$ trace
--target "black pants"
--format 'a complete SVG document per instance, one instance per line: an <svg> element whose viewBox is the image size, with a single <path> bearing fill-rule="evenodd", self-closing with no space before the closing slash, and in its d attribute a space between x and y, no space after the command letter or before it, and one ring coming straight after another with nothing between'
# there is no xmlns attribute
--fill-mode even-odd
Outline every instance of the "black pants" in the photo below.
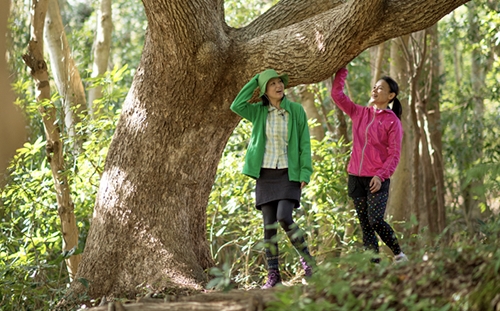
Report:
<svg viewBox="0 0 500 311"><path fill-rule="evenodd" d="M359 222L361 226L363 235L363 241L365 248L373 250L377 253L379 252L378 239L375 233L379 235L382 240L392 251L396 256L402 252L394 232L390 225L384 220L384 216L388 200L390 180L388 179L383 182L380 190L375 193L371 193L369 189L369 183L373 177L361 177L349 175L348 189L349 193L353 200Z"/></svg>
<svg viewBox="0 0 500 311"><path fill-rule="evenodd" d="M306 257L309 261L310 254L302 232L294 222L292 216L296 201L285 199L271 202L261 205L264 225L264 237L266 244L265 250L268 265L268 269L278 269L278 259L279 255L278 248L278 244L275 237L277 233L277 223L283 228L293 245L300 255Z"/></svg>

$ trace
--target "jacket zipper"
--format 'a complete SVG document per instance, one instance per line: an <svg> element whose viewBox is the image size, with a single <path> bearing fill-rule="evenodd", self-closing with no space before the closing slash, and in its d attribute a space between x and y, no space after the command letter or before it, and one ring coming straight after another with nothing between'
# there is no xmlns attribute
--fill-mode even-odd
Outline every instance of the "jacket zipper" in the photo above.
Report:
<svg viewBox="0 0 500 311"><path fill-rule="evenodd" d="M362 151L361 159L359 168L358 172L358 176L362 175L361 174L362 167L363 163L365 150L367 145L368 133L369 128L373 123L375 119L376 115L376 111L374 111L373 114L373 118L369 124L368 124L366 129L365 132L365 142Z"/></svg>

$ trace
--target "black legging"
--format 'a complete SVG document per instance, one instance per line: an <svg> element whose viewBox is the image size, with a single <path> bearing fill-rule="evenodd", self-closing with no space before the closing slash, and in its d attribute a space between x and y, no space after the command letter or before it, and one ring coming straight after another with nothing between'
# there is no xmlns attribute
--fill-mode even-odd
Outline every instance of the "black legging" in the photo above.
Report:
<svg viewBox="0 0 500 311"><path fill-rule="evenodd" d="M292 200L283 200L275 201L261 205L264 224L264 236L266 244L265 249L268 268L277 270L279 265L279 255L278 242L272 237L275 237L277 233L277 229L275 225L278 222L284 230L295 248L300 255L310 262L312 262L312 258L310 254L302 232L299 231L299 227L293 221L292 215L296 202Z"/></svg>
<svg viewBox="0 0 500 311"><path fill-rule="evenodd" d="M388 191L379 191L375 193L369 193L367 197L357 197L353 198L356 211L363 233L363 240L365 248L371 249L377 253L379 252L378 240L375 234L375 231L387 246L391 249L394 254L397 255L402 252L394 232L390 225L384 220L384 216L388 197Z"/></svg>
<svg viewBox="0 0 500 311"><path fill-rule="evenodd" d="M285 232L289 232L295 228L294 223L292 216L293 210L294 210L295 202L291 200L278 200L280 201L275 201L262 205L261 208L263 216L264 228L264 236L265 240L270 241L277 233L277 229L274 225L277 221L281 226ZM268 228L271 226L273 228Z"/></svg>

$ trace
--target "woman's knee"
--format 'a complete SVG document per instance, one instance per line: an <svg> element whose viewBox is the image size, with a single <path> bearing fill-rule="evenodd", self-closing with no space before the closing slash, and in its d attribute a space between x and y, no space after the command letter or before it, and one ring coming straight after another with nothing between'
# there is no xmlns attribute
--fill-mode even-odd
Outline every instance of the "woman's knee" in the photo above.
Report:
<svg viewBox="0 0 500 311"><path fill-rule="evenodd" d="M385 224L383 217L370 217L369 219L369 223L372 228L376 228Z"/></svg>
<svg viewBox="0 0 500 311"><path fill-rule="evenodd" d="M284 217L282 218L278 218L278 221L280 225L286 232L292 230L296 225L293 220L292 217Z"/></svg>

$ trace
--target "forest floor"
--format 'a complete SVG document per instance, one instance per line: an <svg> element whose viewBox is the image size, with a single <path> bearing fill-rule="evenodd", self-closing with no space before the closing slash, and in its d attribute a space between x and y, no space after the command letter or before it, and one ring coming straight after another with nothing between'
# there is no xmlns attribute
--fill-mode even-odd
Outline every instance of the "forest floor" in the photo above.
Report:
<svg viewBox="0 0 500 311"><path fill-rule="evenodd" d="M134 301L116 301L85 310L100 311L110 310L177 311L212 311L311 310L476 310L500 311L500 249L477 251L473 246L465 249L454 249L446 253L440 252L430 256L426 255L418 259L414 258L408 262L395 264L365 265L354 260L321 265L307 286L298 283L279 286L269 290L253 289L246 290L238 289L227 291L206 291L202 292L182 291L167 295L155 295L159 298L141 297Z"/></svg>

